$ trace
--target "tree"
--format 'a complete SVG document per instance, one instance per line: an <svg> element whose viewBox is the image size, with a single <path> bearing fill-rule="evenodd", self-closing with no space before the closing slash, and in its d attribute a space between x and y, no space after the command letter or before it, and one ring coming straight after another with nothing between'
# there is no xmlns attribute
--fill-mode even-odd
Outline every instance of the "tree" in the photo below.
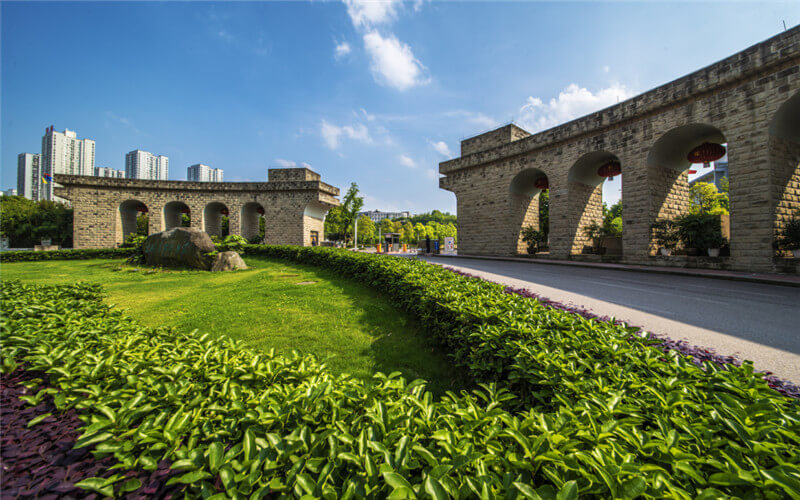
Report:
<svg viewBox="0 0 800 500"><path fill-rule="evenodd" d="M400 227L401 237L401 242L409 244L415 241L414 234L414 226L410 222L406 222Z"/></svg>
<svg viewBox="0 0 800 500"><path fill-rule="evenodd" d="M385 218L380 221L380 225L381 233L385 234L388 233L392 233L397 232L396 229L395 224L391 219Z"/></svg>
<svg viewBox="0 0 800 500"><path fill-rule="evenodd" d="M368 217L365 215L363 215L358 218L358 236L360 244L370 244L374 241L375 237L376 226L374 222Z"/></svg>
<svg viewBox="0 0 800 500"><path fill-rule="evenodd" d="M426 230L425 225L419 222L418 222L413 226L414 228L414 235L417 241L421 240L425 238Z"/></svg>
<svg viewBox="0 0 800 500"><path fill-rule="evenodd" d="M602 228L605 236L620 237L622 236L623 229L622 224L622 212L623 208L621 199L611 207L607 207L606 203L603 203L603 223Z"/></svg>
<svg viewBox="0 0 800 500"><path fill-rule="evenodd" d="M695 214L728 214L729 198L727 193L720 193L714 184L703 182L696 182L690 188L690 213Z"/></svg>
<svg viewBox="0 0 800 500"><path fill-rule="evenodd" d="M545 190L540 193L539 198L539 229L544 235L544 240L547 241L547 237L549 233L549 190Z"/></svg>
<svg viewBox="0 0 800 500"><path fill-rule="evenodd" d="M143 213L139 213L136 218L136 223L137 227L136 234L140 236L148 236L149 221L149 217Z"/></svg>
<svg viewBox="0 0 800 500"><path fill-rule="evenodd" d="M14 247L32 247L43 239L51 239L53 244L58 244L64 247L72 247L72 231L73 209L65 204L49 201L34 202L20 196L3 196L0 200L2 207L2 215L0 215L0 233L9 239L9 246Z"/></svg>
<svg viewBox="0 0 800 500"><path fill-rule="evenodd" d="M325 224L324 228L325 236L328 240L336 241L340 241L344 239L344 231L342 227L342 216L343 208L342 205L331 208L328 212L325 218Z"/></svg>
<svg viewBox="0 0 800 500"><path fill-rule="evenodd" d="M343 230L345 242L347 243L348 237L352 239L352 235L354 228L355 221L364 204L363 197L358 197L359 189L356 183L353 182L344 197L341 204L340 224L341 229Z"/></svg>

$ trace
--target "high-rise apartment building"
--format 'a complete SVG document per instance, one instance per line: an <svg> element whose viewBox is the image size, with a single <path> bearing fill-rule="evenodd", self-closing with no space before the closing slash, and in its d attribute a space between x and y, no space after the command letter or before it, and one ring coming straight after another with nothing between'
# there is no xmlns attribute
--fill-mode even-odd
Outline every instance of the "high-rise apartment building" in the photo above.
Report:
<svg viewBox="0 0 800 500"><path fill-rule="evenodd" d="M111 168L103 167L95 167L94 171L94 175L99 177L120 178L125 178L125 172L121 170Z"/></svg>
<svg viewBox="0 0 800 500"><path fill-rule="evenodd" d="M17 191L19 195L34 201L40 201L42 192L42 187L41 154L21 153L18 157L17 186Z"/></svg>
<svg viewBox="0 0 800 500"><path fill-rule="evenodd" d="M216 168L216 169L203 164L195 164L187 168L187 178L189 181L202 182L223 182L223 169Z"/></svg>
<svg viewBox="0 0 800 500"><path fill-rule="evenodd" d="M163 180L168 180L168 157L163 155L154 155L148 152L137 149L126 154L125 163L125 178L132 179Z"/></svg>
<svg viewBox="0 0 800 500"><path fill-rule="evenodd" d="M54 131L52 124L45 132L42 141L41 164L40 168L42 177L51 176L55 174L84 175L90 176L94 174L95 152L95 141L88 139L78 139L76 133L67 129L63 132ZM42 192L41 199L53 200L53 182L45 182L42 186Z"/></svg>

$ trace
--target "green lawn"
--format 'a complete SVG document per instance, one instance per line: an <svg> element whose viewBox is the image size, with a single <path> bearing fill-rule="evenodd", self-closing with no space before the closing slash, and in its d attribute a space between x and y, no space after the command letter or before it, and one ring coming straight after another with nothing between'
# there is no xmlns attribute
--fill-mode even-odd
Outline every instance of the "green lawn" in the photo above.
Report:
<svg viewBox="0 0 800 500"><path fill-rule="evenodd" d="M376 371L401 371L408 379L425 378L435 393L462 388L462 382L447 357L426 338L419 325L373 289L316 268L258 258L246 258L250 270L219 273L196 271L156 271L131 266L115 260L55 261L3 263L0 274L3 280L20 279L24 281L53 284L74 282L81 280L101 283L109 295L107 301L148 326L172 326L185 331L196 329L244 340L255 348L286 353L296 350L317 355L335 372L368 378Z"/></svg>

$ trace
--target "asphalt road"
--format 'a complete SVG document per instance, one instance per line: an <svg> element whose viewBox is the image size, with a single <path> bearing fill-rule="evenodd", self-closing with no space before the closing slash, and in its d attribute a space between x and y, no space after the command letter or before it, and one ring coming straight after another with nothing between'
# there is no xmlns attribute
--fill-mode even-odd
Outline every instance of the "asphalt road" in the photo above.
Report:
<svg viewBox="0 0 800 500"><path fill-rule="evenodd" d="M527 289L553 300L582 307L598 314L616 317L651 332L689 341L693 345L713 348L717 353L752 360L757 369L770 371L795 383L800 383L800 288L707 278L531 263L442 257L426 260L462 270L496 282Z"/></svg>

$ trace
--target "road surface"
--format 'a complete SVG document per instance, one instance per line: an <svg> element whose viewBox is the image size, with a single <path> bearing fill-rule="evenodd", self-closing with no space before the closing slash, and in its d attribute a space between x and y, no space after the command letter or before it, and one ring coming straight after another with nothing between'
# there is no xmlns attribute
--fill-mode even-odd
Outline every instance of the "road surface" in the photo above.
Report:
<svg viewBox="0 0 800 500"><path fill-rule="evenodd" d="M600 315L612 316L651 332L668 336L676 340L684 339L694 345L713 348L717 353L752 360L756 369L769 371L796 384L800 383L800 288L688 276L660 274L544 264L462 258L432 257L425 260L465 271L491 281L526 289L556 301L581 307Z"/></svg>

